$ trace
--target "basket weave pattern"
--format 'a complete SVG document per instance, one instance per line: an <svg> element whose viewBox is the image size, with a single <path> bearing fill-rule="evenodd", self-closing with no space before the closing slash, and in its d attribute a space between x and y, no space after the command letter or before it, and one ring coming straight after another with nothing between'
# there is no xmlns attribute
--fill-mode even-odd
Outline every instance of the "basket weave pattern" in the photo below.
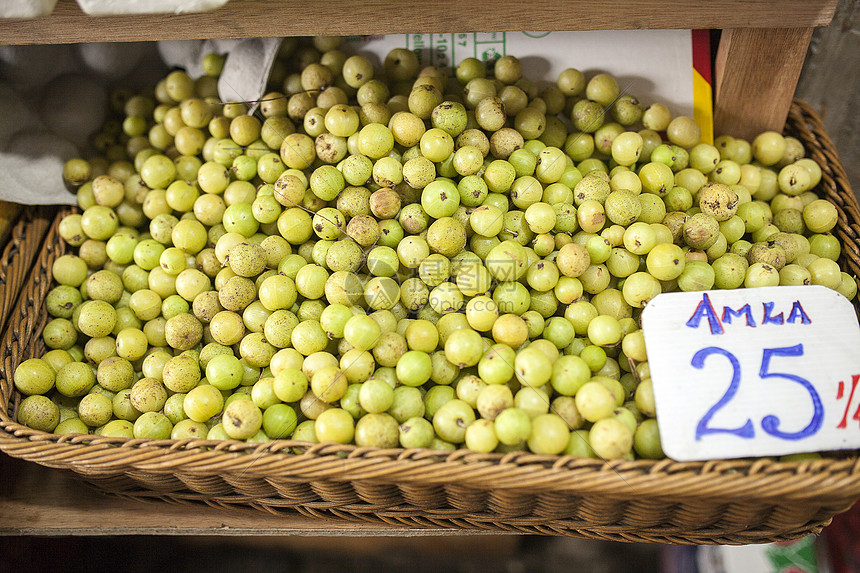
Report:
<svg viewBox="0 0 860 573"><path fill-rule="evenodd" d="M835 514L847 510L860 496L860 457L852 455L809 462L780 463L769 460L737 460L678 463L673 461L610 461L525 453L481 454L466 451L390 450L286 441L258 444L189 440L116 439L90 435L58 436L33 430L14 422L20 398L11 381L18 363L45 350L39 334L47 319L42 305L51 285L50 266L67 248L57 235L58 220L68 211L61 211L48 230L31 274L17 298L8 291L18 291L27 270L45 229L25 217L6 248L31 254L9 259L1 314L9 326L3 336L0 372L0 451L49 467L70 470L102 490L128 498L207 504L218 507L252 507L275 514L297 511L305 515L422 527L489 530L644 542L740 544L794 539L822 529ZM802 140L809 155L823 167L819 191L838 206L839 220L836 231L843 245L843 270L860 276L860 211L836 152L816 113L805 102L794 102L785 132Z"/></svg>

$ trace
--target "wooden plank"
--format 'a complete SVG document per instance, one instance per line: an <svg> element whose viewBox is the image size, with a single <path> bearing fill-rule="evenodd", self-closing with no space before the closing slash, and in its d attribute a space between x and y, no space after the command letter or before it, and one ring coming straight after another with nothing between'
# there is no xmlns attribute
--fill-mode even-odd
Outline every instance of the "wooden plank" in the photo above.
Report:
<svg viewBox="0 0 860 573"><path fill-rule="evenodd" d="M102 494L65 472L47 468L0 454L0 473L4 485L0 489L0 535L76 536L83 535L197 535L220 536L277 535L310 536L395 536L402 537L499 535L505 533L443 528L417 528L379 523L345 521L333 518L310 517L295 513L274 515L250 508L221 509L198 504L173 504L157 500L150 502Z"/></svg>
<svg viewBox="0 0 860 573"><path fill-rule="evenodd" d="M297 554L320 555L329 554L335 542L338 554L372 559L381 556L399 555L404 552L428 560L443 558L456 560L455 555L467 555L468 559L481 560L497 565L502 565L499 561L516 558L525 536L511 534L507 535L477 535L406 537L377 536L373 537L342 537L333 542L330 536L265 536L245 537L228 541L221 537L200 536L183 538L182 541L193 547L214 551L228 543L237 543L251 551L277 550L281 552L293 552ZM565 542L593 543L589 541L563 538Z"/></svg>
<svg viewBox="0 0 860 573"><path fill-rule="evenodd" d="M715 133L750 139L762 131L771 130L782 131L814 29L808 28L761 28L724 30L716 58L714 83L715 89Z"/></svg>
<svg viewBox="0 0 860 573"><path fill-rule="evenodd" d="M220 9L203 14L90 17L84 15L74 0L60 0L51 16L30 20L0 20L0 44L68 43L102 41L134 41L163 39L224 38L267 36L351 35L359 34L480 32L521 31L525 25L534 30L664 29L767 27L807 27L826 26L832 18L838 0L720 0L692 3L685 0L631 0L621 3L610 0L595 0L588 2L549 0L497 0L489 6L484 0L459 0L453 3L434 0L413 0L406 2L391 0L315 0L233 0Z"/></svg>

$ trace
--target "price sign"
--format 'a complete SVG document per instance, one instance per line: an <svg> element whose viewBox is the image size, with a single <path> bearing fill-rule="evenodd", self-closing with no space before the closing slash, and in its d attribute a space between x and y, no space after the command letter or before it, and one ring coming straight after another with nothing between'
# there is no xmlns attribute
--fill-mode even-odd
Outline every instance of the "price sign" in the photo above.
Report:
<svg viewBox="0 0 860 573"><path fill-rule="evenodd" d="M648 303L641 316L654 390L659 426L664 453L678 461L785 455L795 453L860 448L860 327L854 307L845 297L823 286L802 286L673 293L661 294Z"/></svg>

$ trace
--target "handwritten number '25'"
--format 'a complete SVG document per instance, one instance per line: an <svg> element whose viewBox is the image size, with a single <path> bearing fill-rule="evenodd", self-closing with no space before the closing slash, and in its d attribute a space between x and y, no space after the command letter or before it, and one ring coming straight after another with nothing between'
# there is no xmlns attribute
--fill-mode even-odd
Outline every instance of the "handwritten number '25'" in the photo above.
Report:
<svg viewBox="0 0 860 573"><path fill-rule="evenodd" d="M790 357L803 355L803 345L799 344L791 347L773 348L763 348L759 378L781 378L797 382L809 393L813 406L813 414L808 426L797 432L784 432L779 429L780 419L774 415L768 415L763 418L761 424L764 431L773 436L787 440L799 440L815 434L820 428L823 422L823 407L819 394L808 380L792 374L769 371L772 357L785 356ZM709 425L712 417L733 399L739 388L741 379L740 363L732 353L720 347L707 347L696 352L691 361L691 365L698 369L702 369L707 358L714 354L724 356L732 365L732 378L728 388L724 394L705 414L696 425L696 440L708 434L728 433L744 438L754 438L754 427L749 419L739 428L716 428Z"/></svg>

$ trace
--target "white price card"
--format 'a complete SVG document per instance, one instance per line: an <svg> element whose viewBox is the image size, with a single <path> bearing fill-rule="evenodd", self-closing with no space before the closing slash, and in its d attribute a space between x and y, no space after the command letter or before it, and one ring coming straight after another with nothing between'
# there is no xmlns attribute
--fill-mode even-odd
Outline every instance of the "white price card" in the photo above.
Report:
<svg viewBox="0 0 860 573"><path fill-rule="evenodd" d="M653 386L662 445L667 457L680 461L740 458L860 448L860 326L854 306L842 295L823 286L802 286L668 293L661 294L649 302L641 316Z"/></svg>

